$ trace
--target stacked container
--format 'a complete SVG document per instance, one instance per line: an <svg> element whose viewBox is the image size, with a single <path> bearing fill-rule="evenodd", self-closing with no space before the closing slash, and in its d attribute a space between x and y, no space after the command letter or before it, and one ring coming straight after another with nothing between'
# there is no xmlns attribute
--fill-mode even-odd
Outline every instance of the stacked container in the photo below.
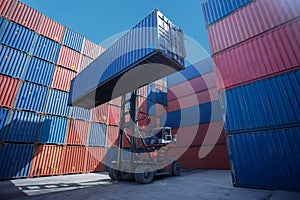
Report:
<svg viewBox="0 0 300 200"><path fill-rule="evenodd" d="M162 113L161 118L161 126L167 126L172 127L172 133L177 137L177 144L173 151L179 159L179 161L184 168L227 169L229 168L229 163L227 158L227 154L225 138L223 127L220 99L216 88L215 77L211 58L207 58L199 62L189 66L184 70L167 77L168 83L168 106L167 113Z"/></svg>
<svg viewBox="0 0 300 200"><path fill-rule="evenodd" d="M90 62L103 52L103 48L97 45L70 29L63 26L23 3L15 0L6 0L0 2L0 13L1 17L0 24L0 111L0 160L2 164L0 170L0 178L9 178L34 176L55 175L96 171L103 171L106 135L106 123L90 123L90 111L82 108L66 106L71 79ZM83 57L88 58L89 62L83 62Z"/></svg>
<svg viewBox="0 0 300 200"><path fill-rule="evenodd" d="M226 107L225 127L229 157L234 185L239 186L262 188L300 189L300 175L299 171L300 165L299 149L300 135L299 95L300 65L300 39L299 35L300 21L300 4L294 0L278 1L265 0L232 2L211 0L203 4L203 9L207 25L207 30L217 77L217 86L222 96L223 103Z"/></svg>

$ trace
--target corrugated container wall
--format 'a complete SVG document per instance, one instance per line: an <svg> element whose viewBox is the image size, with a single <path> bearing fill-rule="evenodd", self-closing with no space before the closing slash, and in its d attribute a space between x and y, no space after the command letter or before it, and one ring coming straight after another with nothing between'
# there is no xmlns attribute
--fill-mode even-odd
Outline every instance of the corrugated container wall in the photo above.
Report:
<svg viewBox="0 0 300 200"><path fill-rule="evenodd" d="M3 107L12 108L13 105L16 98L17 92L19 88L20 84L20 81L16 79L9 77L1 75L0 76L0 106Z"/></svg>
<svg viewBox="0 0 300 200"><path fill-rule="evenodd" d="M59 65L75 71L77 71L79 67L81 58L81 54L67 47L63 46L62 47L60 50L59 55L57 62L57 65Z"/></svg>
<svg viewBox="0 0 300 200"><path fill-rule="evenodd" d="M0 177L1 179L6 178L14 178L27 177L29 174L30 167L34 152L34 145L16 144L4 144L0 146L0 161L1 165L0 172Z"/></svg>
<svg viewBox="0 0 300 200"><path fill-rule="evenodd" d="M79 119L87 121L91 120L90 119L90 110L85 109L80 107L70 107L69 114L68 116L71 118L75 119Z"/></svg>
<svg viewBox="0 0 300 200"><path fill-rule="evenodd" d="M69 112L69 108L67 105L68 93L53 89L50 89L49 93L48 94L47 101L45 109L45 113L55 115L67 117Z"/></svg>
<svg viewBox="0 0 300 200"><path fill-rule="evenodd" d="M57 66L55 70L54 77L53 75L53 80L51 86L53 88L61 90L68 92L70 90L70 86L71 80L75 77L76 73L77 72L72 71L62 67Z"/></svg>
<svg viewBox="0 0 300 200"><path fill-rule="evenodd" d="M89 172L102 172L104 169L105 156L105 148L101 147L88 147L87 150L87 158L86 171Z"/></svg>
<svg viewBox="0 0 300 200"><path fill-rule="evenodd" d="M44 144L64 144L65 142L66 133L67 127L67 119L62 117L52 116L44 116L42 120L42 124L41 131L39 137L39 143Z"/></svg>
<svg viewBox="0 0 300 200"><path fill-rule="evenodd" d="M63 45L71 48L72 49L76 50L77 52L81 52L82 50L84 39L84 37L76 32L66 27L62 43Z"/></svg>
<svg viewBox="0 0 300 200"><path fill-rule="evenodd" d="M105 50L102 47L96 44L85 38L84 39L84 43L82 51L83 54L93 59L95 59Z"/></svg>
<svg viewBox="0 0 300 200"><path fill-rule="evenodd" d="M43 14L39 28L37 32L42 35L47 37L59 43L63 42L62 41L65 30L65 27L60 24L59 23L54 21L48 17L44 15Z"/></svg>
<svg viewBox="0 0 300 200"><path fill-rule="evenodd" d="M61 160L62 168L62 174L68 174L72 173L85 172L86 170L86 147L78 146L64 146L63 150L62 161Z"/></svg>
<svg viewBox="0 0 300 200"><path fill-rule="evenodd" d="M88 145L91 146L100 146L104 147L106 142L106 134L107 126L105 124L97 123L91 123L88 139Z"/></svg>
<svg viewBox="0 0 300 200"><path fill-rule="evenodd" d="M9 111L0 107L0 141L2 141L2 139L3 133L5 129L5 125L9 112Z"/></svg>
<svg viewBox="0 0 300 200"><path fill-rule="evenodd" d="M66 139L66 144L79 145L86 145L87 143L89 129L90 123L85 121L70 119L68 121L68 127Z"/></svg>
<svg viewBox="0 0 300 200"><path fill-rule="evenodd" d="M0 3L0 16L6 17L6 18L10 16L10 14L14 9L17 4L18 1L16 0L2 0Z"/></svg>

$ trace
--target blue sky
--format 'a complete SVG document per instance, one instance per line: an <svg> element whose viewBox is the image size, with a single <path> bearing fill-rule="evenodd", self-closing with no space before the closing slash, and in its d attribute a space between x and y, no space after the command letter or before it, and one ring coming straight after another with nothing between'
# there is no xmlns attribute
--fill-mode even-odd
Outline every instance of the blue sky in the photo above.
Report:
<svg viewBox="0 0 300 200"><path fill-rule="evenodd" d="M161 11L174 23L182 28L186 34L197 42L209 52L209 47L201 5L204 0L120 0L21 0L21 1L43 13L58 22L82 34L94 42L99 44L114 35L131 28L141 20L156 7Z"/></svg>

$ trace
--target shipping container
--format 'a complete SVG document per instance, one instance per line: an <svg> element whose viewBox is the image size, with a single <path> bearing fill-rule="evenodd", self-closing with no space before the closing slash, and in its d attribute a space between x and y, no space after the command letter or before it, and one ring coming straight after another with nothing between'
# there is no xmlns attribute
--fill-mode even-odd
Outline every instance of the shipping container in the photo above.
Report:
<svg viewBox="0 0 300 200"><path fill-rule="evenodd" d="M188 66L183 70L179 72L177 72L167 77L167 86L170 87L171 87L180 83L190 80L208 73L214 71L212 59L211 57L208 57L194 64Z"/></svg>
<svg viewBox="0 0 300 200"><path fill-rule="evenodd" d="M34 42L34 44L30 53L31 54L36 57L40 58L53 63L55 64L57 61L58 57L61 47L59 44L53 41L52 40L40 35L39 34Z"/></svg>
<svg viewBox="0 0 300 200"><path fill-rule="evenodd" d="M20 111L11 111L11 115L5 125L6 128L3 141L6 142L16 142L33 143L37 142L40 129L40 128L42 124L41 120L42 116L36 113Z"/></svg>
<svg viewBox="0 0 300 200"><path fill-rule="evenodd" d="M160 117L161 119L161 126L168 126L174 128L182 127L186 126L190 126L199 124L203 124L211 122L218 121L222 120L223 109L221 108L220 101L212 101L214 102L210 102L175 111L164 114Z"/></svg>
<svg viewBox="0 0 300 200"><path fill-rule="evenodd" d="M64 146L63 148L63 152L61 158L63 159L61 160L62 166L62 174L81 173L86 172L86 147L78 146Z"/></svg>
<svg viewBox="0 0 300 200"><path fill-rule="evenodd" d="M17 79L12 78L7 76L1 75L0 76L0 105L1 107L12 108L12 107L14 104L18 90L20 85L20 81Z"/></svg>
<svg viewBox="0 0 300 200"><path fill-rule="evenodd" d="M121 106L121 98L123 97L119 96L121 97L118 97L114 99L113 98L110 102L109 100L109 104L117 106Z"/></svg>
<svg viewBox="0 0 300 200"><path fill-rule="evenodd" d="M69 115L68 116L73 119L79 119L87 121L91 120L90 119L90 110L85 109L80 107L70 107L69 111Z"/></svg>
<svg viewBox="0 0 300 200"><path fill-rule="evenodd" d="M186 81L168 88L168 94L167 92L168 100L169 101L174 100L179 98L191 95L216 87L215 76L214 72L210 72L202 76L197 77L188 81Z"/></svg>
<svg viewBox="0 0 300 200"><path fill-rule="evenodd" d="M66 133L67 125L67 119L62 117L52 116L44 116L42 120L42 124L41 131L39 137L39 143L44 144L64 144L65 142Z"/></svg>
<svg viewBox="0 0 300 200"><path fill-rule="evenodd" d="M88 142L88 146L100 146L104 147L106 142L106 139L107 125L99 123L91 123L90 129L89 131Z"/></svg>
<svg viewBox="0 0 300 200"><path fill-rule="evenodd" d="M94 59L92 59L84 55L82 55L81 58L81 62L79 66L77 71L80 72L84 69L91 63L92 63Z"/></svg>
<svg viewBox="0 0 300 200"><path fill-rule="evenodd" d="M218 145L214 146L210 146L194 147L188 148L185 152L183 147L182 151L184 151L184 153L183 154L178 160L178 162L180 162L182 168L199 169L218 169L227 170L230 168L228 159L226 145ZM204 151L209 151L209 154L203 158L200 158L199 154L200 148Z"/></svg>
<svg viewBox="0 0 300 200"><path fill-rule="evenodd" d="M103 104L101 105L96 107L92 109L91 110L91 121L94 122L107 123L108 121L108 109L109 105L107 104Z"/></svg>
<svg viewBox="0 0 300 200"><path fill-rule="evenodd" d="M225 133L223 127L223 121L216 121L218 122L213 122L204 124L189 126L172 129L172 135L176 135L177 142L177 146L190 147L188 146L195 147L193 146L212 145L218 145L222 144L224 145L226 144Z"/></svg>
<svg viewBox="0 0 300 200"><path fill-rule="evenodd" d="M246 40L253 37L264 33L269 30L277 27L291 20L300 16L299 9L300 11L300 4L293 0L278 1L266 0L257 0L247 6L246 6L239 10L235 13L227 17L215 24L207 28L207 32L209 37L209 41L212 55L216 54L221 51L237 44L241 43Z"/></svg>
<svg viewBox="0 0 300 200"><path fill-rule="evenodd" d="M235 133L252 131L257 130L267 130L271 128L280 128L292 126L299 126L300 118L300 104L299 106L300 98L300 70L296 70L288 73L262 80L249 84L231 89L224 92L221 95L223 102L226 102L226 106L225 129L227 133Z"/></svg>
<svg viewBox="0 0 300 200"><path fill-rule="evenodd" d="M267 33L260 37L240 45L213 57L218 78L217 80L218 86L221 90L223 82L224 88L229 88L249 82L263 77L267 77L271 75L295 68L300 67L300 37L298 37L300 26L300 19L271 32ZM234 76L231 74L237 74Z"/></svg>
<svg viewBox="0 0 300 200"><path fill-rule="evenodd" d="M270 130L259 132L251 132L243 134L230 135L227 137L229 158L232 172L233 184L237 186L256 188L275 189L287 189L300 190L300 153L299 155L300 150L299 146L300 142L300 128L298 127L285 129Z"/></svg>
<svg viewBox="0 0 300 200"><path fill-rule="evenodd" d="M55 115L67 117L69 112L69 108L67 105L68 93L53 89L50 89L48 94L47 101L45 109L45 113Z"/></svg>
<svg viewBox="0 0 300 200"><path fill-rule="evenodd" d="M106 146L108 147L117 146L118 144L119 126L118 128L118 126L114 126L108 125L107 129L106 140Z"/></svg>
<svg viewBox="0 0 300 200"><path fill-rule="evenodd" d="M96 59L100 54L104 52L104 48L101 47L101 46L94 43L86 38L84 38L82 53L87 56L93 59Z"/></svg>
<svg viewBox="0 0 300 200"><path fill-rule="evenodd" d="M45 104L48 91L48 88L38 85L26 82L23 82L21 85L16 99L15 108L23 110L27 110L39 112L43 112L44 110L44 106Z"/></svg>
<svg viewBox="0 0 300 200"><path fill-rule="evenodd" d="M87 145L88 134L89 132L90 123L85 121L70 119L68 119L68 127L66 137L66 144L77 145Z"/></svg>
<svg viewBox="0 0 300 200"><path fill-rule="evenodd" d="M36 34L32 31L18 24L8 21L7 22L6 20L2 22L0 29L0 43L14 48L27 53L30 51L33 41L34 38Z"/></svg>
<svg viewBox="0 0 300 200"><path fill-rule="evenodd" d="M104 171L105 155L105 148L101 147L87 147L87 156L86 171L89 172L102 172Z"/></svg>
<svg viewBox="0 0 300 200"><path fill-rule="evenodd" d="M55 65L51 63L47 62L37 58L31 57L29 57L27 62L26 67L23 78L27 81L39 84L46 86L50 86L52 81L53 75L54 75Z"/></svg>
<svg viewBox="0 0 300 200"><path fill-rule="evenodd" d="M84 38L82 35L72 30L67 27L66 28L64 34L64 35L62 43L63 45L71 48L72 49L76 50L78 52L82 52L82 50Z"/></svg>
<svg viewBox="0 0 300 200"><path fill-rule="evenodd" d="M33 160L34 149L34 145L20 144L2 144L0 148L0 161L1 165L0 172L0 178L2 179L13 178L28 177L31 163L32 158Z"/></svg>
<svg viewBox="0 0 300 200"><path fill-rule="evenodd" d="M185 53L183 31L171 23L162 13L155 9L154 11L117 41L86 68L81 72L77 76L72 82L70 94L69 104L90 108L102 104L123 94L131 91L180 70L184 69L184 61ZM135 43L130 42L133 39ZM122 75L127 74L126 77ZM122 79L118 79L122 76Z"/></svg>
<svg viewBox="0 0 300 200"><path fill-rule="evenodd" d="M121 108L117 106L111 105L109 105L109 109L107 110L109 110L108 117L108 124L111 125L118 125L120 120L120 116Z"/></svg>
<svg viewBox="0 0 300 200"><path fill-rule="evenodd" d="M15 78L20 78L25 68L26 61L27 57L26 54L23 53L19 51L13 49L9 47L7 47L0 45L0 73L3 74L14 77Z"/></svg>
<svg viewBox="0 0 300 200"><path fill-rule="evenodd" d="M26 27L36 32L38 28L43 14L25 4L19 1L14 10L13 9L9 18L13 21Z"/></svg>
<svg viewBox="0 0 300 200"><path fill-rule="evenodd" d="M186 108L209 102L218 100L219 98L219 96L217 88L210 88L212 89L202 91L195 94L192 94L188 96L180 97L177 99L172 100L168 102L167 110L170 112Z"/></svg>
<svg viewBox="0 0 300 200"><path fill-rule="evenodd" d="M57 89L62 90L68 92L70 90L70 86L71 80L75 77L76 73L77 72L72 71L62 67L57 66L55 69L55 71L52 82L51 87Z"/></svg>
<svg viewBox="0 0 300 200"><path fill-rule="evenodd" d="M64 35L65 27L46 16L44 15L43 14L37 33L39 33L39 34L47 37L59 43L63 42L62 41L63 35Z"/></svg>
<svg viewBox="0 0 300 200"><path fill-rule="evenodd" d="M16 5L17 5L18 0L2 0L0 3L0 16L8 18L13 10L14 10Z"/></svg>
<svg viewBox="0 0 300 200"><path fill-rule="evenodd" d="M57 61L57 65L65 67L72 70L77 71L81 61L81 54L67 47L63 46L62 46L60 50L58 59Z"/></svg>
<svg viewBox="0 0 300 200"><path fill-rule="evenodd" d="M39 176L43 176L60 175L62 167L61 166L61 158L62 154L63 146L53 145L37 145L35 149L34 156L31 165L31 167L29 175L31 177Z"/></svg>
<svg viewBox="0 0 300 200"><path fill-rule="evenodd" d="M245 6L255 0L237 0L233 1L223 0L208 0L202 4L202 8L204 17L206 24L206 26L208 26L229 15L233 12Z"/></svg>
<svg viewBox="0 0 300 200"><path fill-rule="evenodd" d="M2 142L3 136L4 130L5 132L5 127L6 121L9 115L9 110L4 109L0 107L0 142Z"/></svg>

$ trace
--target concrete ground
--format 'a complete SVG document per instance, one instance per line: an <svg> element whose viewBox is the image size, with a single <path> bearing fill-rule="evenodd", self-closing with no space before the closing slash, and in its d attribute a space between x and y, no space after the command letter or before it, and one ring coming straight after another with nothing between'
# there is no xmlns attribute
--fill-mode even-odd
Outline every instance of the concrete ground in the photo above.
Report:
<svg viewBox="0 0 300 200"><path fill-rule="evenodd" d="M254 189L233 187L231 181L230 171L224 170L197 170L195 171L184 171L180 177L164 176L157 177L154 182L146 185L141 185L134 182L118 182L110 180L107 173L97 173L73 175L33 178L0 181L0 199L58 199L86 200L93 199L114 199L118 200L131 199L141 199L145 200L150 199L172 199L195 200L199 199L208 200L227 200L255 200L300 200L300 192L261 190Z"/></svg>

